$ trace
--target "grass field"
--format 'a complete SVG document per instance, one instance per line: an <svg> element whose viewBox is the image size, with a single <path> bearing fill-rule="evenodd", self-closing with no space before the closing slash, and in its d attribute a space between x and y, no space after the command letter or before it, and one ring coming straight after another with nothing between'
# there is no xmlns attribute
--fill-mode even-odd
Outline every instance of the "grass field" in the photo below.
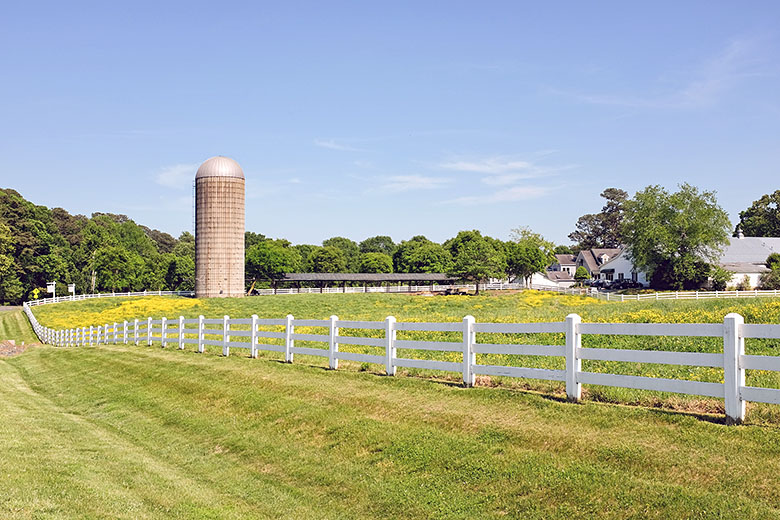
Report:
<svg viewBox="0 0 780 520"><path fill-rule="evenodd" d="M57 327L106 324L136 317L196 317L201 314L207 317L248 317L254 313L263 318L279 318L291 313L297 318L324 319L334 314L343 319L379 321L392 314L400 321L460 321L469 313L481 322L530 322L561 321L571 312L580 314L584 322L665 322L694 323L721 322L726 314L736 311L744 316L747 323L780 323L780 299L748 299L607 303L584 297L529 291L516 294L499 293L479 297L459 296L424 297L411 295L353 294L267 296L241 299L197 299L162 297L101 299L42 306L34 309L40 322L46 326ZM586 399L627 404L635 404L717 414L723 413L723 400L664 393L585 385ZM582 346L701 352L722 352L722 338L656 338L621 336L584 336ZM711 382L723 382L723 369L652 364L583 361L583 370ZM565 368L563 358L480 354L476 362L483 364L559 369ZM481 377L477 384L535 390L558 396L565 394L562 383L498 377ZM478 334L478 342L562 345L565 340L563 334ZM780 407L749 403L750 420L780 424ZM752 370L747 373L748 385L780 389L780 373ZM745 344L747 354L780 355L780 341L748 339ZM459 352L399 351L399 356L460 362L463 356ZM399 339L460 341L459 333L399 332ZM407 369L404 374L459 380L460 374ZM382 372L383 366L343 362L342 366L348 369ZM342 345L341 350L381 355L379 348ZM317 357L296 355L296 361L323 367L327 361ZM347 331L339 332L344 335L371 335L369 331ZM323 329L297 328L297 332L324 333ZM321 348L321 343L296 342L301 346ZM280 359L280 355L266 352L260 355L267 359ZM380 338L382 331L373 331ZM215 353L218 347L208 347Z"/></svg>
<svg viewBox="0 0 780 520"><path fill-rule="evenodd" d="M595 403L573 404L530 392L463 387L415 378L393 378L360 371L330 371L311 366L147 347L103 346L62 349L41 346L0 362L0 437L2 441L0 511L1 518L734 518L780 518L780 428L771 425L730 427L697 416L662 410Z"/></svg>
<svg viewBox="0 0 780 520"><path fill-rule="evenodd" d="M22 341L27 344L34 343L38 341L33 332L26 317L21 308L6 310L0 310L0 341L5 340L15 340L19 345Z"/></svg>

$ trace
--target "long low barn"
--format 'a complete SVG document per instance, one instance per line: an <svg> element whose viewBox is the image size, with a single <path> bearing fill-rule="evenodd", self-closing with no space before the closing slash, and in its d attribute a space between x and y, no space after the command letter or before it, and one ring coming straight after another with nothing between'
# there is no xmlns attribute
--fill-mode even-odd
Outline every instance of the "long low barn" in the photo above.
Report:
<svg viewBox="0 0 780 520"><path fill-rule="evenodd" d="M425 284L440 283L452 284L458 280L443 273L289 273L280 281L287 282L317 282L321 283L336 282L358 282L381 283L408 283L421 282Z"/></svg>

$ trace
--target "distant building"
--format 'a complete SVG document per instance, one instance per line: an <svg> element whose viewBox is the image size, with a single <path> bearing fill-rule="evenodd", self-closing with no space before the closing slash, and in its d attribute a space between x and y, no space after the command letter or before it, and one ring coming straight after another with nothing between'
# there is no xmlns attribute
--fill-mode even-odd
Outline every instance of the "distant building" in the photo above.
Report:
<svg viewBox="0 0 780 520"><path fill-rule="evenodd" d="M721 267L733 274L728 286L735 286L747 279L751 288L758 286L760 274L770 271L765 264L767 257L773 253L780 253L780 237L746 237L740 232L737 237L732 238L729 245L725 249L718 262Z"/></svg>
<svg viewBox="0 0 780 520"><path fill-rule="evenodd" d="M606 281L616 281L626 279L630 279L645 286L649 285L646 273L636 270L634 265L627 253L625 249L621 249L618 253L609 260L601 264L599 268L599 279Z"/></svg>
<svg viewBox="0 0 780 520"><path fill-rule="evenodd" d="M562 272L567 272L572 278L576 275L577 261L577 256L570 254L555 254L556 262L550 267L549 271Z"/></svg>
<svg viewBox="0 0 780 520"><path fill-rule="evenodd" d="M577 267L583 266L589 274L591 278L600 279L600 267L605 264L621 253L622 248L595 248L581 251L576 258L575 274Z"/></svg>

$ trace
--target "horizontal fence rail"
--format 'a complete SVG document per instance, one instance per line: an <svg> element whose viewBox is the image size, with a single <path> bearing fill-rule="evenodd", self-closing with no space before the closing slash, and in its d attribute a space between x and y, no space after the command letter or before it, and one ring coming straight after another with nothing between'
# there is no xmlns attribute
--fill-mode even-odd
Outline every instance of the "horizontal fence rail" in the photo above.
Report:
<svg viewBox="0 0 780 520"><path fill-rule="evenodd" d="M531 284L528 288L535 290L554 292L562 294L590 296L600 300L616 302L641 301L680 300L692 300L722 298L747 298L770 297L780 297L780 290L757 290L705 291L677 291L636 294L618 294L599 290L595 288L560 287Z"/></svg>
<svg viewBox="0 0 780 520"><path fill-rule="evenodd" d="M474 385L476 375L514 377L564 382L568 399L575 401L581 399L581 385L586 384L706 396L724 399L726 417L731 423L744 420L746 400L780 405L780 389L745 386L745 370L780 371L780 356L745 355L745 338L780 339L780 324L745 324L740 314L728 314L722 323L694 324L648 323L582 323L578 315L570 314L564 322L534 323L478 323L469 315L460 322L437 323L399 322L392 316L378 322L346 320L333 316L326 320L296 319L291 315L281 319L262 319L255 315L248 318L167 318L140 318L127 321L57 330L40 325L27 302L24 308L36 334L43 343L64 347L109 344L122 344L176 346L180 349L193 344L201 354L207 346L221 347L223 356L229 356L231 348L248 349L252 358L256 358L260 350L282 353L287 362L293 362L295 354L327 358L330 369L337 369L340 360L383 365L387 375L395 375L398 367L459 372L466 387ZM723 345L722 353L711 353L581 347L582 335L638 336L720 338ZM706 367L724 370L722 383L582 371L582 360ZM476 354L495 354L562 358L565 369L556 369L478 364ZM477 341L480 334L532 334L557 334L565 337L565 345L494 343ZM433 332L442 333L449 340L435 341L398 338L398 333ZM339 345L359 345L376 348L376 353L342 352ZM421 351L443 352L450 360L419 359L414 354ZM365 330L368 336L354 335Z"/></svg>
<svg viewBox="0 0 780 520"><path fill-rule="evenodd" d="M640 294L618 294L587 287L563 287L532 284L528 286L518 283L488 283L479 285L479 291L521 290L528 289L570 295L587 296L606 301L614 302L711 299L716 298L741 298L780 297L780 290L689 291L659 292ZM256 295L330 294L385 293L463 293L476 290L476 284L433 285L368 286L340 287L263 289L255 290ZM194 291L140 291L138 292L120 292L89 294L45 298L26 302L30 306L108 297L165 296L176 296L195 297Z"/></svg>

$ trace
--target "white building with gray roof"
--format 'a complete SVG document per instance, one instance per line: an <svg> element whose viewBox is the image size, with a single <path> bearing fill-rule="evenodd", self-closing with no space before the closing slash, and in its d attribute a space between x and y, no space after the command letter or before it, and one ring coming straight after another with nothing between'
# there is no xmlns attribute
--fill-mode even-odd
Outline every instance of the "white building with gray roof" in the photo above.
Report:
<svg viewBox="0 0 780 520"><path fill-rule="evenodd" d="M765 264L768 256L773 253L780 253L780 237L743 237L740 232L739 236L730 239L730 243L725 249L718 262L722 268L732 273L732 278L728 285L733 286L747 280L751 288L758 286L760 274L770 271Z"/></svg>

